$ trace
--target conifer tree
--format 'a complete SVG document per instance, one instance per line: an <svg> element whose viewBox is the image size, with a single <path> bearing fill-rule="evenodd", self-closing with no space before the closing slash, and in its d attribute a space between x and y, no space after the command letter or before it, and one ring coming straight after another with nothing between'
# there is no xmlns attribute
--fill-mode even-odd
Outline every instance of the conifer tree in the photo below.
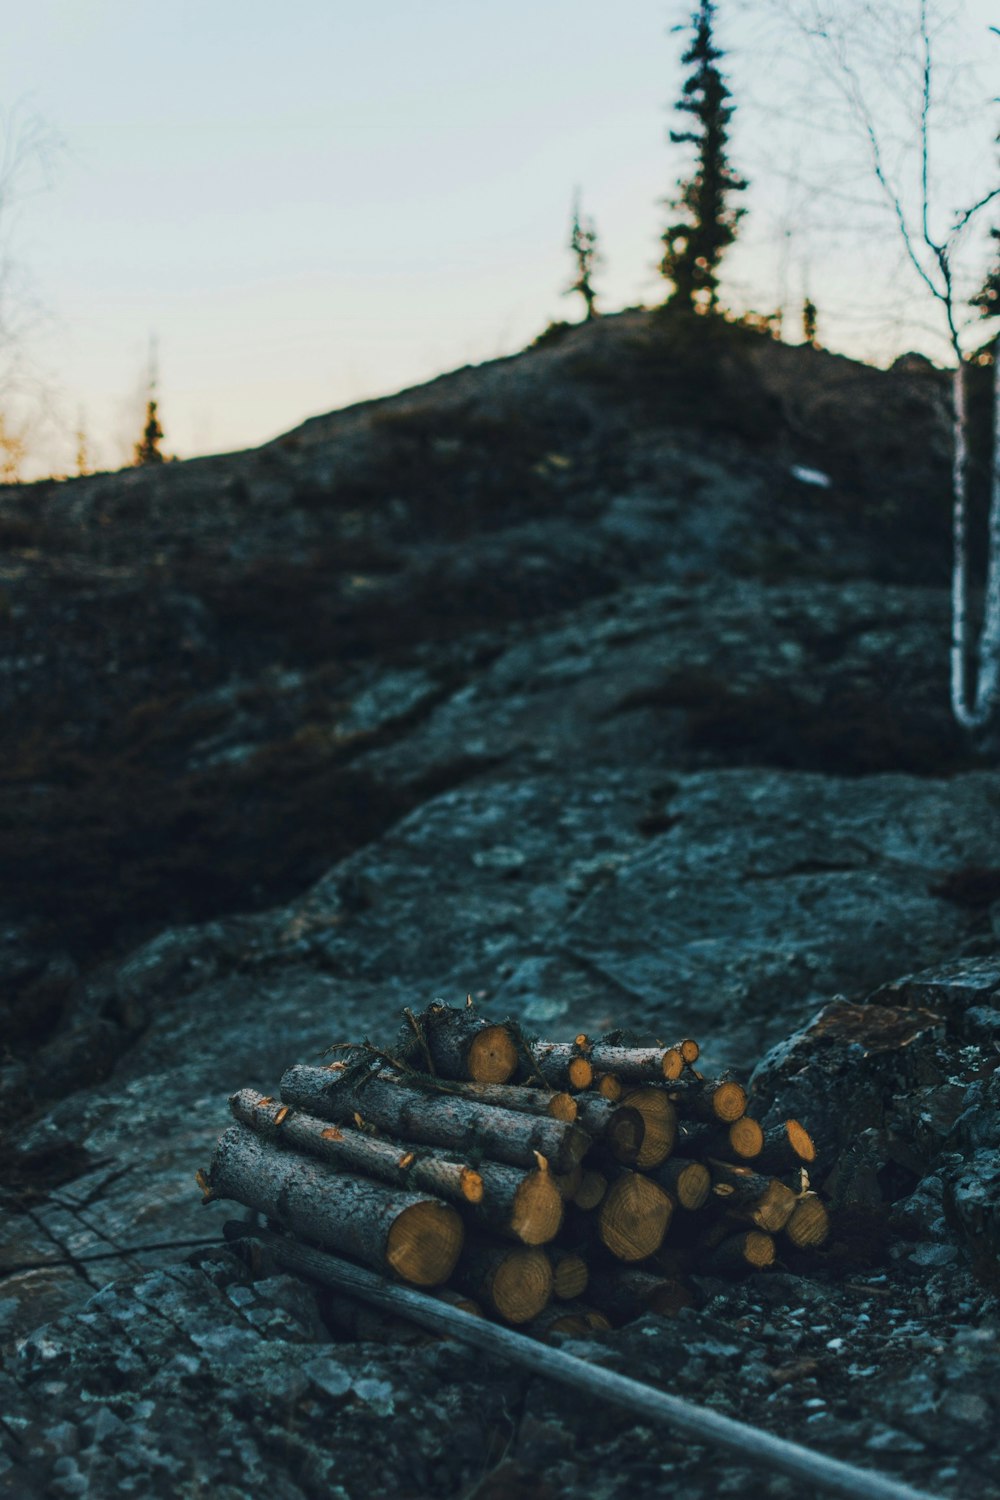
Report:
<svg viewBox="0 0 1000 1500"><path fill-rule="evenodd" d="M734 240L744 209L729 206L730 195L744 191L749 184L732 169L727 154L729 127L735 108L730 102L732 95L717 65L723 54L714 41L715 0L701 0L691 19L692 39L681 60L690 70L676 108L694 118L690 129L670 131L671 143L695 146L696 162L693 174L678 184L679 192L669 205L682 216L662 233L664 249L660 270L674 288L668 300L699 312L712 312L718 307L718 266L723 253Z"/></svg>
<svg viewBox="0 0 1000 1500"><path fill-rule="evenodd" d="M812 347L817 347L818 321L818 309L810 297L806 296L803 303L802 318L803 334L805 342Z"/></svg>
<svg viewBox="0 0 1000 1500"><path fill-rule="evenodd" d="M146 421L140 442L136 444L134 460L136 467L164 463L164 455L160 447L164 434L157 415L157 400L151 396L147 402Z"/></svg>
<svg viewBox="0 0 1000 1500"><path fill-rule="evenodd" d="M585 219L581 213L579 195L574 200L570 247L576 263L577 277L565 294L580 293L586 307L586 320L591 320L599 315L596 303L596 294L593 287L593 273L603 258L599 254L596 227L592 219Z"/></svg>

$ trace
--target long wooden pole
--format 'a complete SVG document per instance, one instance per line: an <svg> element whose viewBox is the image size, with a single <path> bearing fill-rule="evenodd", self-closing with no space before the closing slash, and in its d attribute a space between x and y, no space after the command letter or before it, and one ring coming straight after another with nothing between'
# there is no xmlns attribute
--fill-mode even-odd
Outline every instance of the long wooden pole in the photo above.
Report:
<svg viewBox="0 0 1000 1500"><path fill-rule="evenodd" d="M449 1336L597 1398L615 1402L647 1420L661 1421L692 1442L733 1455L739 1461L778 1471L851 1500L936 1500L926 1492L815 1452L586 1361L397 1284L359 1266L284 1237L234 1224L235 1236L261 1240L281 1265L333 1287L347 1291L390 1314L403 1315L436 1333Z"/></svg>

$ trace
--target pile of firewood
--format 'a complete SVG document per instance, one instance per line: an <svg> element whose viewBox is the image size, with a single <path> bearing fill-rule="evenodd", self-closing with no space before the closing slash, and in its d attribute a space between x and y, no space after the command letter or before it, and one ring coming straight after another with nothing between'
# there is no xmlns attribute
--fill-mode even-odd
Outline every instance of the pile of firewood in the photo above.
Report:
<svg viewBox="0 0 1000 1500"><path fill-rule="evenodd" d="M828 1233L827 1210L809 1186L807 1169L815 1154L809 1134L794 1119L767 1133L746 1113L746 1091L731 1078L707 1079L695 1070L699 1047L689 1039L669 1047L635 1047L579 1036L569 1044L526 1040L514 1022L492 1023L472 1009L435 1004L419 1017L408 1011L402 1040L391 1053L363 1045L344 1047L328 1066L292 1066L281 1079L280 1100L244 1088L229 1100L236 1122L220 1139L209 1172L197 1174L206 1200L235 1199L298 1240L334 1250L468 1308L544 1335L611 1327L649 1310L670 1315L695 1300L685 1278L694 1273L724 1275L767 1268L783 1251L820 1245Z"/></svg>

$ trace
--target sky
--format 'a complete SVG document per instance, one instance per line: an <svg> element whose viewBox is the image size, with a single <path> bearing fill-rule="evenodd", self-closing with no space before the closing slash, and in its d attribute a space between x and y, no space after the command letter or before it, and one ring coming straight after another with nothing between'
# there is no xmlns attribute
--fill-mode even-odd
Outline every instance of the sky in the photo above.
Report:
<svg viewBox="0 0 1000 1500"><path fill-rule="evenodd" d="M554 319L579 317L567 244L574 190L596 225L605 262L597 283L604 310L660 301L667 288L656 272L668 197L690 160L667 140L682 79L680 24L691 7L671 0L505 0L503 5L448 0L286 0L282 7L256 0L38 0L7 18L0 67L0 110L14 167L0 187L0 335L0 411L10 429L27 422L26 475L73 471L80 425L94 466L125 464L138 437L153 344L166 449L183 457L256 445L317 413L416 384L454 367L518 351ZM871 172L865 131L843 97L847 77L876 117L888 170L913 208L912 101L919 82L915 0L718 0L719 35L736 104L730 157L751 182L738 244L726 260L723 295L735 310L786 308L786 337L798 341L803 294L816 301L826 346L880 363L911 347L945 358L938 311L922 292ZM936 70L931 181L941 225L996 181L1000 39L990 34L996 0L932 3ZM968 290L986 269L985 221L968 239ZM826 42L805 33L829 11Z"/></svg>

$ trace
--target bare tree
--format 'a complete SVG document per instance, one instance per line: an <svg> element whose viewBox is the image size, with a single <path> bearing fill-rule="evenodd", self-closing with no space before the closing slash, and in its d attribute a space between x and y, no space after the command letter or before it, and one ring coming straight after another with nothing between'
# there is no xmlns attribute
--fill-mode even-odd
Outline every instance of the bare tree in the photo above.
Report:
<svg viewBox="0 0 1000 1500"><path fill-rule="evenodd" d="M970 693L968 665L972 654L969 620L968 452L967 343L971 325L968 264L974 229L991 206L1000 203L1000 184L985 188L969 203L943 212L935 185L932 120L936 99L935 58L929 0L912 0L918 50L914 61L912 106L914 183L905 181L902 152L891 151L852 55L844 26L821 0L787 1L782 9L822 59L865 143L870 167L882 201L894 220L907 261L927 294L937 305L954 362L952 397L953 570L952 575L951 702L955 718L967 731L985 728L1000 703L1000 438L994 445L984 604L974 692ZM1000 436L1000 361L994 361L995 429Z"/></svg>
<svg viewBox="0 0 1000 1500"><path fill-rule="evenodd" d="M62 145L38 117L17 107L0 116L0 477L5 482L17 481L28 446L29 420L24 410L26 396L41 389L37 374L30 369L26 344L42 316L13 250L17 208L40 187L47 186L49 170Z"/></svg>

